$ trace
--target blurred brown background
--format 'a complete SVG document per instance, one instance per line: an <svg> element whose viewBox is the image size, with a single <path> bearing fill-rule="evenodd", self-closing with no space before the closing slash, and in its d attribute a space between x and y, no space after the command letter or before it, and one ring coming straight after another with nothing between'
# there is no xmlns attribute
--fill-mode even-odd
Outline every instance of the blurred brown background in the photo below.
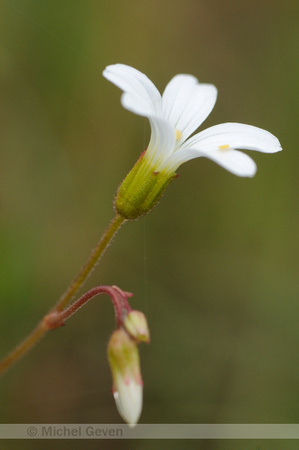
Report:
<svg viewBox="0 0 299 450"><path fill-rule="evenodd" d="M204 82L214 83L219 91L218 102L203 128L230 120L266 128L280 139L284 152L273 155L251 153L259 168L254 179L239 179L203 157L179 168L181 177L170 186L157 209L143 220L125 225L85 287L101 284L118 284L122 289L134 292L132 306L145 312L151 329L152 345L140 347L145 390L141 423L298 423L298 23L298 2L294 0L223 1L219 0L97 0L1 0L0 5L0 156L0 238L1 352L3 356L21 340L56 301L76 274L113 215L112 204L116 188L147 144L150 135L147 121L124 110L120 104L120 91L100 75L106 65L118 62L132 65L148 75L161 91L176 73L191 73ZM63 328L51 333L22 361L0 380L0 422L8 423L121 423L111 393L111 379L106 356L107 341L114 328L113 309L107 297L101 296L87 306ZM237 449L242 448L281 449L281 441L165 442L163 448ZM112 442L63 441L63 448L112 448ZM116 448L154 448L154 441L118 442ZM0 448L41 448L37 441L11 442ZM289 441L282 448L296 448L296 443ZM43 441L42 448L50 448L54 443Z"/></svg>

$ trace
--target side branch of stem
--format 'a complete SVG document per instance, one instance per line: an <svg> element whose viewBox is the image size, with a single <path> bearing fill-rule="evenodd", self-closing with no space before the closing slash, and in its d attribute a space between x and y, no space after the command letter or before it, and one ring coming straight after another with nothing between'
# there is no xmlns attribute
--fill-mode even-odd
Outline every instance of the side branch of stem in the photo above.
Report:
<svg viewBox="0 0 299 450"><path fill-rule="evenodd" d="M92 272L112 240L113 237L126 220L126 219L118 214L116 215L107 228L102 237L88 259L86 263L65 293L49 313L60 313L73 298L82 286L88 277ZM0 375L1 375L28 352L33 348L33 347L46 333L50 329L47 323L43 318L30 335L21 342L18 347L14 350L5 358L0 363Z"/></svg>

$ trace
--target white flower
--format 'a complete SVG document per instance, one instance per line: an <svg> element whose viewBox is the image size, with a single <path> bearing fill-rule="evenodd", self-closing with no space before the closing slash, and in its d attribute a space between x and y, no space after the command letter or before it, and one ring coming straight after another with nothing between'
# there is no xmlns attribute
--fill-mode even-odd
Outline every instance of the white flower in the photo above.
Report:
<svg viewBox="0 0 299 450"><path fill-rule="evenodd" d="M256 163L246 154L235 149L255 150L266 153L274 153L280 151L281 147L277 138L267 131L253 126L236 123L225 123L211 127L189 138L194 131L199 127L211 112L216 102L217 90L214 85L198 83L197 79L190 75L180 74L175 76L168 84L162 96L147 76L132 67L121 64L107 66L102 75L124 91L121 100L124 107L134 113L148 118L151 126L151 139L145 155L147 162L155 173L163 171L169 175L174 174L177 168L183 163L194 158L204 156L214 161L235 175L253 177L256 171Z"/></svg>

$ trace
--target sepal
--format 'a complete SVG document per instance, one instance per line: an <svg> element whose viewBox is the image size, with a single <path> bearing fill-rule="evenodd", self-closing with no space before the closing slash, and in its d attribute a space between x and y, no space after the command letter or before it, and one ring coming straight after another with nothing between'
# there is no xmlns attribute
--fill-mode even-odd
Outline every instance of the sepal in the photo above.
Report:
<svg viewBox="0 0 299 450"><path fill-rule="evenodd" d="M148 159L146 152L144 151L132 169L128 174L118 189L115 201L115 209L118 214L128 220L134 220L139 218L150 212L158 203L165 190L169 184L177 175L164 170L157 172L154 171Z"/></svg>

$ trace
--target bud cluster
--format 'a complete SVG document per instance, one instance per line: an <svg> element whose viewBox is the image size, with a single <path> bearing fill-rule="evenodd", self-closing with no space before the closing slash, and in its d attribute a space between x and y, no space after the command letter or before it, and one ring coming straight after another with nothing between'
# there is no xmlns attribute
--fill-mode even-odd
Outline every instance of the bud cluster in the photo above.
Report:
<svg viewBox="0 0 299 450"><path fill-rule="evenodd" d="M145 316L142 312L135 310L128 310L123 318L118 318L118 327L111 336L108 345L108 359L112 374L113 384L112 390L118 411L121 416L128 425L132 427L136 425L141 414L143 401L143 384L140 367L140 361L137 343L144 342L149 342L150 338L148 326Z"/></svg>

